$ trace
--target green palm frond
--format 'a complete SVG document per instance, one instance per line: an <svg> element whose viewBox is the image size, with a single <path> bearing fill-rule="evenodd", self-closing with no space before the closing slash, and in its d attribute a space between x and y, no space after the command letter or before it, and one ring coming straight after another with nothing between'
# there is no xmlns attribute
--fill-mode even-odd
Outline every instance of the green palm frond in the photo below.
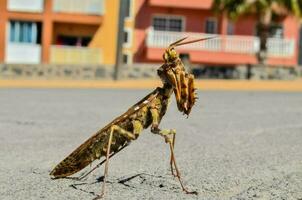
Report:
<svg viewBox="0 0 302 200"><path fill-rule="evenodd" d="M282 0L283 1L279 0L278 0L279 5L281 5L292 14L296 16L301 17L302 3L302 1L300 0L286 0L288 1Z"/></svg>
<svg viewBox="0 0 302 200"><path fill-rule="evenodd" d="M218 13L220 13L223 11L227 14L230 19L237 19L239 16L247 14L255 14L258 16L263 15L269 10L270 10L276 15L284 14L284 12L278 12L278 9L276 10L273 9L276 4L279 9L279 11L281 10L285 10L287 15L289 15L290 14L301 18L302 16L302 0L214 0L212 8Z"/></svg>

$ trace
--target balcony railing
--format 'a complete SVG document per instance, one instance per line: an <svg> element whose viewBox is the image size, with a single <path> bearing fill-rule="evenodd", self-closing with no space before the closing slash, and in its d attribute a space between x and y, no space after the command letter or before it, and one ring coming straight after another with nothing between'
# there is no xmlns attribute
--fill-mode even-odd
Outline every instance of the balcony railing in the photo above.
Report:
<svg viewBox="0 0 302 200"><path fill-rule="evenodd" d="M104 0L54 0L53 3L53 10L54 12L73 13L85 14L96 15L103 15L105 10Z"/></svg>
<svg viewBox="0 0 302 200"><path fill-rule="evenodd" d="M50 63L57 64L73 64L77 65L81 64L86 65L95 65L102 64L102 53L101 49L97 48L80 47L68 46L55 45L51 47Z"/></svg>
<svg viewBox="0 0 302 200"><path fill-rule="evenodd" d="M44 2L44 0L28 0L24 1L20 0L8 0L7 4L7 8L9 11L13 11L30 12L43 12Z"/></svg>
<svg viewBox="0 0 302 200"><path fill-rule="evenodd" d="M272 56L285 57L293 56L295 52L295 40L291 39L284 39L274 38L270 38L267 43L268 53L268 55Z"/></svg>
<svg viewBox="0 0 302 200"><path fill-rule="evenodd" d="M187 36L191 39L196 39L200 38L217 36L219 37L197 43L188 44L188 45L178 47L182 49L193 50L207 51L220 52L237 53L250 54L254 54L259 51L260 47L260 41L258 37L251 36L223 35L208 34L198 33L180 32L176 32L156 31L150 28L148 32L147 43L147 47L165 48L171 43L180 39ZM295 43L293 39L287 39L269 38L267 43L269 56L275 56L290 57L294 55Z"/></svg>
<svg viewBox="0 0 302 200"><path fill-rule="evenodd" d="M5 56L6 54L5 61L6 63L19 64L39 64L41 61L41 46L37 44L23 43L7 43Z"/></svg>

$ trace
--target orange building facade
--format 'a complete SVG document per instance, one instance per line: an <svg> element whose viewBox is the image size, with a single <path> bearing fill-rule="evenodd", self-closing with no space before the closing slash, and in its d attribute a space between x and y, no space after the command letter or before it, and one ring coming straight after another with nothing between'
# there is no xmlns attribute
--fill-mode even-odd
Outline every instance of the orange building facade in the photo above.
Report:
<svg viewBox="0 0 302 200"><path fill-rule="evenodd" d="M38 64L44 63L57 64L114 64L116 51L117 24L119 4L119 0L28 0L24 1L16 0L0 0L0 63L7 63Z"/></svg>

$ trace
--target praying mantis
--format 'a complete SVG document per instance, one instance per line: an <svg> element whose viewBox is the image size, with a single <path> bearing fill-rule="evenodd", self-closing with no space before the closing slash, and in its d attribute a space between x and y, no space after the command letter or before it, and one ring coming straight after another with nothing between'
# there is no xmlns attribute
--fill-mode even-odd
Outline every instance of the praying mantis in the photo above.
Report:
<svg viewBox="0 0 302 200"><path fill-rule="evenodd" d="M188 190L184 185L176 161L174 151L176 131L173 129L160 129L159 125L168 108L169 100L174 92L178 110L188 116L197 98L194 86L194 75L187 72L175 48L182 45L188 44L210 39L211 38L204 38L185 42L187 36L169 45L163 55L164 64L156 71L162 82L162 87L158 87L153 91L129 109L123 114L115 119L110 123L97 132L76 149L53 169L50 174L54 178L66 178L83 169L97 159L105 156L105 159L85 175L77 178L79 180L85 177L98 167L105 163L103 184L100 193L95 199L104 197L106 189L106 182L108 175L109 159L130 144L131 140L136 140L144 129L151 127L151 132L164 138L170 149L170 167L172 175L177 178L183 191L188 194L197 194L197 192Z"/></svg>

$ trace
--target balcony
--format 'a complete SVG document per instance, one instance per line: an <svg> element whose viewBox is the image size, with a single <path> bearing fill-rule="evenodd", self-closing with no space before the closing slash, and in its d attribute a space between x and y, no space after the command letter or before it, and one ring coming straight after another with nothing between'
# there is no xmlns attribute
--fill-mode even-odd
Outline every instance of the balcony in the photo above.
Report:
<svg viewBox="0 0 302 200"><path fill-rule="evenodd" d="M28 0L24 1L20 0L8 0L7 5L7 9L10 11L30 12L37 12L39 13L43 12L44 8L44 0Z"/></svg>
<svg viewBox="0 0 302 200"><path fill-rule="evenodd" d="M223 35L218 35L198 33L180 32L174 32L156 31L152 29L149 29L147 39L147 59L156 60L156 57L160 57L159 53L171 43L181 38L188 36L191 40L200 38L217 36L219 37L196 43L194 43L177 47L181 53L190 53L190 57L193 62L209 62L213 64L240 64L249 63L253 64L257 62L255 55L260 50L260 41L258 37L251 36ZM269 38L267 43L268 49L268 56L271 58L294 59L295 51L295 39L289 39ZM157 50L161 49L161 51Z"/></svg>
<svg viewBox="0 0 302 200"><path fill-rule="evenodd" d="M95 65L102 64L102 53L101 49L97 48L80 47L70 46L53 45L51 48L50 63L55 64L61 64L82 65Z"/></svg>
<svg viewBox="0 0 302 200"><path fill-rule="evenodd" d="M211 51L221 51L238 53L242 53L253 54L257 52L259 48L259 40L257 37L243 36L227 36L223 37L219 37L208 40L198 43L194 43L178 47L181 49L194 50ZM180 39L184 37L188 37L192 40L197 39L208 37L213 37L218 35L211 34L180 32L176 32L154 31L150 30L148 36L147 45L148 47L165 48L171 43Z"/></svg>
<svg viewBox="0 0 302 200"><path fill-rule="evenodd" d="M75 13L79 14L96 15L103 15L105 10L105 5L104 0L53 0L53 11L59 13Z"/></svg>
<svg viewBox="0 0 302 200"><path fill-rule="evenodd" d="M25 43L7 43L6 49L6 53L5 62L11 64L39 64L41 61L41 46L37 44Z"/></svg>

